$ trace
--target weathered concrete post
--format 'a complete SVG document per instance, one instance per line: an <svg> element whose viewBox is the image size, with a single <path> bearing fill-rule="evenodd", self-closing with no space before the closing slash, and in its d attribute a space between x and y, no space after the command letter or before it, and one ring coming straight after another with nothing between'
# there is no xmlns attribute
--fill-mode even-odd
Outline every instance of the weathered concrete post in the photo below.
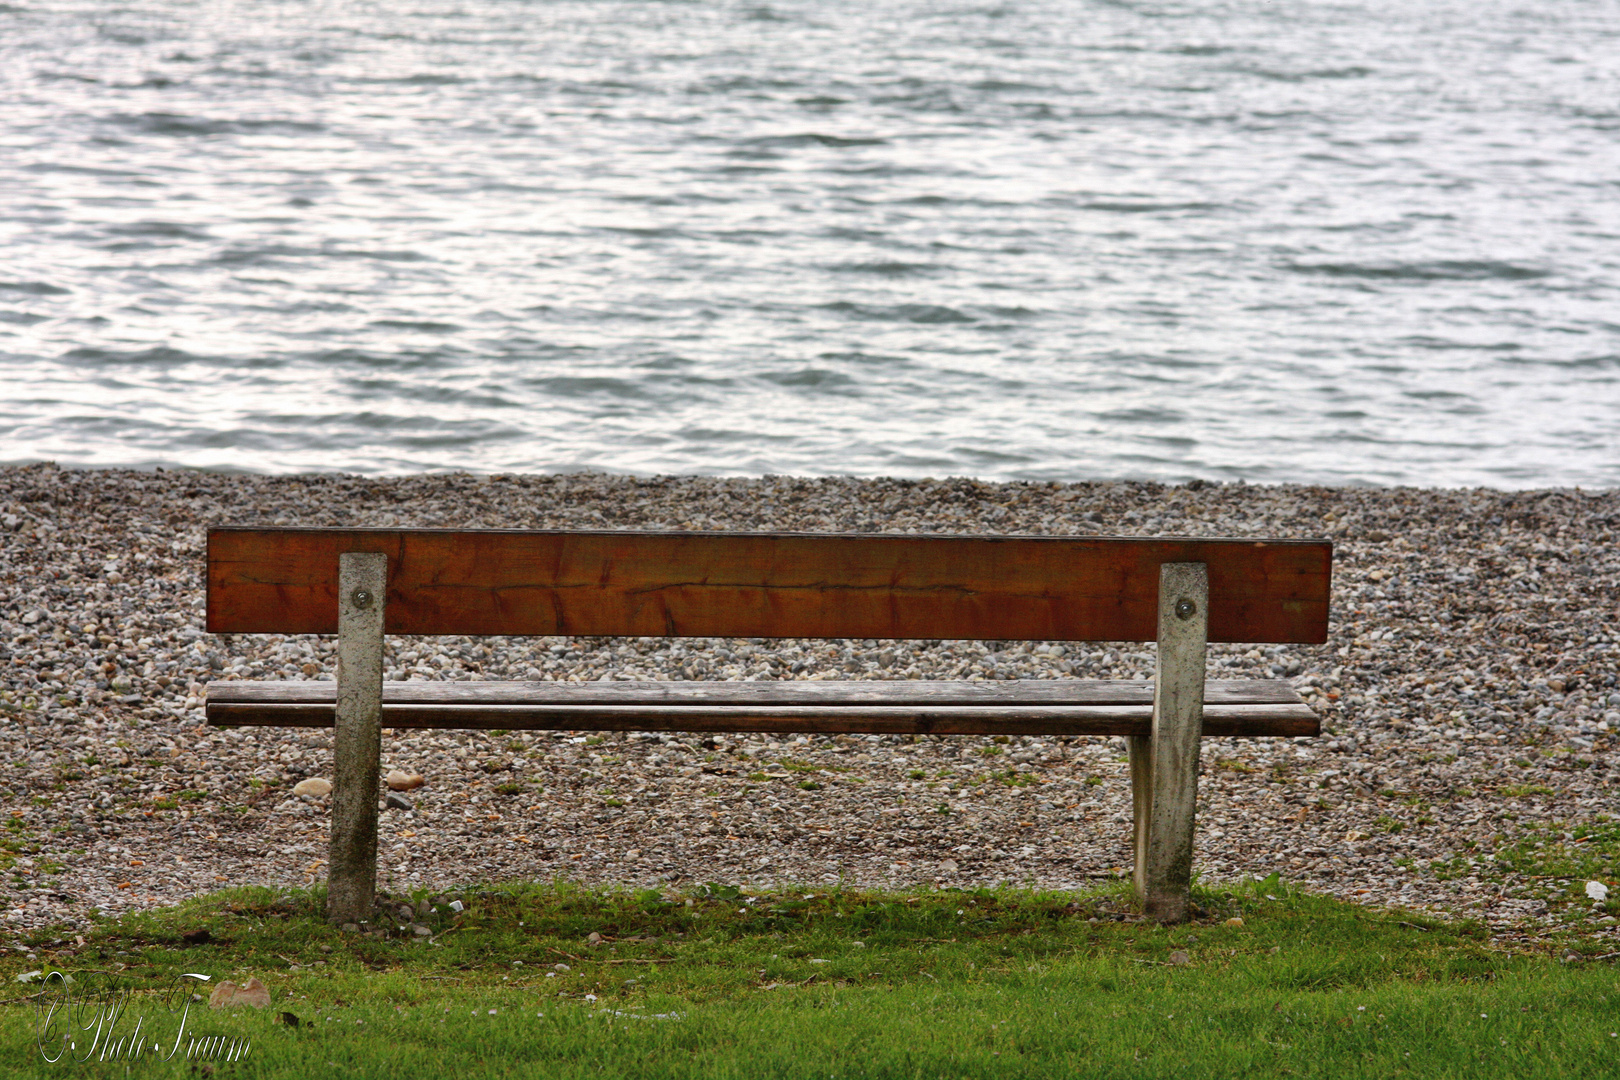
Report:
<svg viewBox="0 0 1620 1080"><path fill-rule="evenodd" d="M1164 923L1182 922L1188 918L1206 660L1208 588L1207 567L1202 563L1170 563L1161 565L1158 613L1158 645L1152 730L1145 748L1132 740L1131 765L1135 795L1136 886L1147 914Z"/></svg>
<svg viewBox="0 0 1620 1080"><path fill-rule="evenodd" d="M340 555L338 668L334 746L334 782L330 841L327 914L333 923L358 922L371 918L376 878L383 646L387 556L381 553L345 553Z"/></svg>

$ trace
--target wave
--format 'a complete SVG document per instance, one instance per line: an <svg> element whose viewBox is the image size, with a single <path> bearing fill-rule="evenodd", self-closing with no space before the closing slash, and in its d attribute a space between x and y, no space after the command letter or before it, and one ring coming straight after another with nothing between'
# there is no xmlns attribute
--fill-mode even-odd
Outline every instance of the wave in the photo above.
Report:
<svg viewBox="0 0 1620 1080"><path fill-rule="evenodd" d="M741 145L752 147L773 148L791 148L817 145L825 147L841 148L888 145L888 140L879 137L863 136L842 136L813 132L788 135L766 136L741 141Z"/></svg>
<svg viewBox="0 0 1620 1080"><path fill-rule="evenodd" d="M209 136L231 134L311 134L327 131L326 124L308 121L285 119L218 119L163 112L149 112L137 114L117 113L106 118L112 123L148 134L198 136Z"/></svg>
<svg viewBox="0 0 1620 1080"><path fill-rule="evenodd" d="M46 282L28 281L12 282L0 281L0 292L12 292L38 296L65 295L69 294L71 290L63 287L52 285Z"/></svg>
<svg viewBox="0 0 1620 1080"><path fill-rule="evenodd" d="M868 274L888 278L897 278L923 275L937 272L944 268L931 264L911 263L899 261L878 261L870 262L835 264L828 266L828 270L837 273Z"/></svg>
<svg viewBox="0 0 1620 1080"><path fill-rule="evenodd" d="M831 390L856 386L855 380L846 374L825 368L804 367L795 370L763 373L757 377L762 381L784 387L798 389Z"/></svg>
<svg viewBox="0 0 1620 1080"><path fill-rule="evenodd" d="M1298 273L1377 280L1435 281L1532 280L1550 277L1553 272L1543 268L1499 260L1436 260L1411 263L1286 263L1285 269Z"/></svg>
<svg viewBox="0 0 1620 1080"><path fill-rule="evenodd" d="M1339 68L1326 68L1302 71L1289 71L1250 67L1235 67L1230 69L1237 73L1253 75L1273 81L1292 83L1298 83L1314 80L1334 80L1363 78L1375 74L1375 69L1357 65Z"/></svg>
<svg viewBox="0 0 1620 1080"><path fill-rule="evenodd" d="M956 323L970 323L978 321L973 317L949 306L922 304L874 305L840 301L817 306L824 310L851 315L858 318L876 321L893 321L932 325Z"/></svg>

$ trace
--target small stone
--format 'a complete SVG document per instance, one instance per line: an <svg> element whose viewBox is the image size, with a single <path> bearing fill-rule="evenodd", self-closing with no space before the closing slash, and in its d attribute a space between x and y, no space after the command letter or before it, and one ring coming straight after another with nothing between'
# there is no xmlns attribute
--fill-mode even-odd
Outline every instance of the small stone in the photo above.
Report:
<svg viewBox="0 0 1620 1080"><path fill-rule="evenodd" d="M570 971L571 969L569 965L562 963L558 963L553 966L554 971L566 973Z"/></svg>
<svg viewBox="0 0 1620 1080"><path fill-rule="evenodd" d="M297 796L316 797L324 797L331 793L333 786L331 782L323 778L317 777L312 777L301 781L293 789L293 794Z"/></svg>
<svg viewBox="0 0 1620 1080"><path fill-rule="evenodd" d="M421 774L409 773L397 769L388 771L386 778L387 787L394 791L408 791L425 785L425 779Z"/></svg>
<svg viewBox="0 0 1620 1080"><path fill-rule="evenodd" d="M1242 927L1244 924L1244 920L1240 917L1231 917L1225 921L1225 925L1229 927Z"/></svg>
<svg viewBox="0 0 1620 1080"><path fill-rule="evenodd" d="M411 802L396 792L391 791L386 795L385 804L388 809L404 811L411 811L414 809Z"/></svg>
<svg viewBox="0 0 1620 1080"><path fill-rule="evenodd" d="M216 1009L243 1006L258 1008L268 1008L271 1002L268 990L260 980L255 977L240 985L228 980L221 982L213 991L209 1000L210 1007Z"/></svg>
<svg viewBox="0 0 1620 1080"><path fill-rule="evenodd" d="M414 924L412 927L413 935L420 937L431 937L433 933L430 927L420 924Z"/></svg>
<svg viewBox="0 0 1620 1080"><path fill-rule="evenodd" d="M588 937L588 942L592 944L599 944L602 940L600 933L592 932Z"/></svg>
<svg viewBox="0 0 1620 1080"><path fill-rule="evenodd" d="M360 928L355 922L347 922L341 925L341 931L352 933L358 932Z"/></svg>
<svg viewBox="0 0 1620 1080"><path fill-rule="evenodd" d="M1186 966L1190 964L1190 956L1185 950L1176 950L1169 954L1168 961L1171 966Z"/></svg>

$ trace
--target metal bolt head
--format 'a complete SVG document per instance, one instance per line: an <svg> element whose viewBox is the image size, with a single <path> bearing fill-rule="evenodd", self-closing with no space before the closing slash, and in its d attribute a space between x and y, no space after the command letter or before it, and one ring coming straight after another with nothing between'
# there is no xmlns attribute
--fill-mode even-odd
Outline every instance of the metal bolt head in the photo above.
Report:
<svg viewBox="0 0 1620 1080"><path fill-rule="evenodd" d="M1192 599L1186 598L1179 599L1175 606L1175 612L1178 618L1185 620L1191 618L1197 611L1197 605Z"/></svg>
<svg viewBox="0 0 1620 1080"><path fill-rule="evenodd" d="M351 601L356 608L363 609L368 608L372 603L374 598L372 593L368 589L362 588L356 588L351 594Z"/></svg>

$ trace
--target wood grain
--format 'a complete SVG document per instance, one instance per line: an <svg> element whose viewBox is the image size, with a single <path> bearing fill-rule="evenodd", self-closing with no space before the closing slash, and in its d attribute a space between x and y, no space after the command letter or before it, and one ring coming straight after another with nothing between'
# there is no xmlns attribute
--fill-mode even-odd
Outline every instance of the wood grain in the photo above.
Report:
<svg viewBox="0 0 1620 1080"><path fill-rule="evenodd" d="M731 682L721 681L563 683L547 681L399 681L383 683L384 705L419 704L704 705L725 706L955 705L989 707L1017 705L1152 705L1155 685L1151 680L1096 680L1062 679L982 682L913 680L876 681L856 680ZM206 694L209 704L333 704L336 684L330 681L252 681L220 680L207 685ZM1211 705L1303 704L1290 683L1280 680L1210 680L1205 683L1204 700Z"/></svg>
<svg viewBox="0 0 1620 1080"><path fill-rule="evenodd" d="M1208 584L1206 567L1203 563L1164 564L1161 569L1154 703L1150 736L1151 776L1146 842L1139 895L1147 913L1162 923L1180 923L1188 918L1201 736L1203 731Z"/></svg>
<svg viewBox="0 0 1620 1080"><path fill-rule="evenodd" d="M384 687L382 726L400 728L469 728L519 730L587 730L1005 735L1147 735L1151 727L1152 686L1141 681L1092 683L1061 679L1028 685L998 684L988 693L971 683L629 683L613 684L387 683ZM1317 715L1283 682L1213 681L1204 711L1203 734L1210 736L1312 736L1320 733ZM207 717L215 725L331 727L334 710L332 682L222 682L208 687Z"/></svg>
<svg viewBox="0 0 1620 1080"><path fill-rule="evenodd" d="M1169 562L1205 562L1210 582L1209 640L1254 643L1322 643L1327 633L1331 554L1329 541L805 534L216 528L208 533L208 630L217 633L335 633L337 626L337 563L342 552L373 551L388 555L387 632L391 634L778 637L799 638L1149 641L1155 638L1159 565Z"/></svg>
<svg viewBox="0 0 1620 1080"><path fill-rule="evenodd" d="M384 727L516 730L837 733L990 735L1147 735L1151 727L1151 706L1016 706L1000 708L875 706L828 708L785 706L763 710L745 707L665 706L385 705L381 722ZM1319 720L1307 705L1211 706L1204 711L1203 736L1257 737L1274 736L1305 737L1319 735ZM208 722L218 726L332 727L333 710L330 706L209 703Z"/></svg>
<svg viewBox="0 0 1620 1080"><path fill-rule="evenodd" d="M386 577L385 558L377 553L357 552L340 555L340 628L334 714L332 817L329 841L327 915L336 924L370 919L375 892L379 784L381 696L383 678L385 613L381 599Z"/></svg>

